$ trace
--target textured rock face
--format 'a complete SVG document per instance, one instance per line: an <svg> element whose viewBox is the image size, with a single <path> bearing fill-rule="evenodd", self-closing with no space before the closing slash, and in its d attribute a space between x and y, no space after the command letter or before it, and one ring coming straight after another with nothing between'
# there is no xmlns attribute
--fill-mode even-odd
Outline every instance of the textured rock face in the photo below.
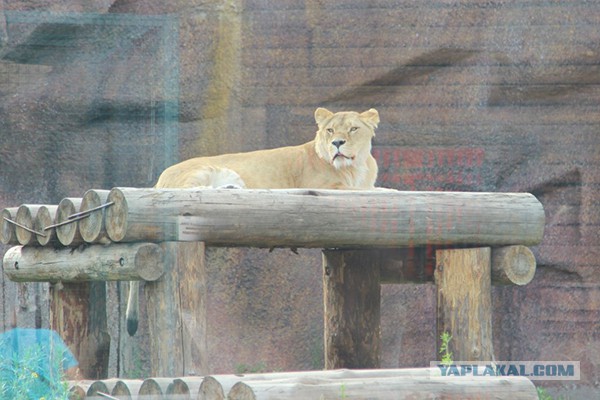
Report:
<svg viewBox="0 0 600 400"><path fill-rule="evenodd" d="M545 205L547 224L544 240L535 250L539 268L533 282L524 288L494 288L494 336L498 360L582 360L582 387L598 381L600 356L596 350L600 296L598 289L599 154L597 99L598 93L597 10L590 4L491 4L467 1L451 5L441 2L350 2L325 4L311 1L121 1L4 2L0 24L2 43L0 65L0 207L29 202L58 202L62 197L79 195L91 187L151 186L165 165L188 157L302 143L314 136L313 110L320 105L336 110L378 108L382 119L373 150L380 166L380 185L407 190L530 191ZM278 251L220 249L209 252L209 295L211 363L215 372L228 372L240 365L268 369L314 368L321 364L320 252L303 251L297 256ZM430 285L384 286L382 317L384 366L418 366L435 358L434 293ZM44 21L44 16L26 11L85 13L77 23ZM93 20L96 13L113 17L113 26ZM17 288L5 281L6 299L14 299ZM5 300L4 316L14 302ZM162 39L176 36L176 46Z"/></svg>

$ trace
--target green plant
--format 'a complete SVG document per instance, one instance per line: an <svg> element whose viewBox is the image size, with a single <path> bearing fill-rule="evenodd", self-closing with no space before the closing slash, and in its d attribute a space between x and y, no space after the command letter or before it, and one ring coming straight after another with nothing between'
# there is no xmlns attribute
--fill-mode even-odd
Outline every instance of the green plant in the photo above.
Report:
<svg viewBox="0 0 600 400"><path fill-rule="evenodd" d="M452 337L448 332L443 332L440 336L441 343L440 347L439 352L441 356L441 364L446 365L451 365L453 362L453 354L449 350L449 343Z"/></svg>
<svg viewBox="0 0 600 400"><path fill-rule="evenodd" d="M68 400L69 389L62 370L63 360L59 357L48 357L48 353L40 345L30 347L23 353L8 356L0 351L0 399L27 400Z"/></svg>
<svg viewBox="0 0 600 400"><path fill-rule="evenodd" d="M238 364L235 369L237 374L257 373L261 373L266 372L267 368L266 364L263 362L257 362L259 363L253 365L243 364Z"/></svg>
<svg viewBox="0 0 600 400"><path fill-rule="evenodd" d="M346 387L344 383L342 383L340 389L341 393L340 395L341 399L345 399L347 398L346 393Z"/></svg>
<svg viewBox="0 0 600 400"><path fill-rule="evenodd" d="M536 387L536 390L538 395L538 399L541 400L554 400L554 398L547 392L545 388L541 387ZM567 400L567 399L561 396L556 399L557 400Z"/></svg>

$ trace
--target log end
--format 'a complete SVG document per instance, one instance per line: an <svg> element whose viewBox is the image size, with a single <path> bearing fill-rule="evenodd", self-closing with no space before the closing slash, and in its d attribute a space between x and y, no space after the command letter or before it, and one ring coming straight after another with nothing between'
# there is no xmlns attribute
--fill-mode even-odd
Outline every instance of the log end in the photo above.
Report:
<svg viewBox="0 0 600 400"><path fill-rule="evenodd" d="M97 190L91 189L86 192L82 198L80 209L80 212L85 212L89 210L96 209L95 211L90 212L88 216L79 222L79 228L82 239L88 243L96 243L102 241L102 237L105 236L104 227L104 223L105 209L97 209L107 198L109 191L103 190Z"/></svg>
<svg viewBox="0 0 600 400"><path fill-rule="evenodd" d="M18 207L13 207L11 208L6 208L2 210L0 222L0 243L5 245L12 244L18 244L15 233L15 225L8 221L15 221Z"/></svg>
<svg viewBox="0 0 600 400"><path fill-rule="evenodd" d="M521 286L530 283L534 276L536 271L536 261L533 252L526 246L517 245L493 249L492 256L492 278L495 283L500 284L512 284Z"/></svg>
<svg viewBox="0 0 600 400"><path fill-rule="evenodd" d="M77 245L81 243L78 225L76 221L58 226L56 229L56 236L58 240L62 245L67 246ZM76 213L82 199L63 198L59 203L55 219L57 224L60 224L66 221L70 221L68 217Z"/></svg>
<svg viewBox="0 0 600 400"><path fill-rule="evenodd" d="M199 389L198 398L207 399L224 400L225 396L223 388L221 384L214 378L210 376L206 376L203 380L201 384Z"/></svg>
<svg viewBox="0 0 600 400"><path fill-rule="evenodd" d="M242 382L238 382L233 386L228 394L227 398L231 400L256 400L257 398L250 386Z"/></svg>
<svg viewBox="0 0 600 400"><path fill-rule="evenodd" d="M21 205L18 209L16 216L16 221L18 225L15 228L15 233L18 243L22 245L26 245L31 244L34 239L34 234L32 233L33 227L33 222L35 215L37 212L37 206Z"/></svg>
<svg viewBox="0 0 600 400"><path fill-rule="evenodd" d="M117 188L113 188L108 195L107 202L114 203L106 209L105 216L105 222L107 234L112 241L118 242L124 239L127 231L127 226L128 204L123 191Z"/></svg>
<svg viewBox="0 0 600 400"><path fill-rule="evenodd" d="M164 272L164 253L159 245L148 243L140 247L136 253L134 262L136 270L137 270L141 278L147 281L154 281L160 278Z"/></svg>
<svg viewBox="0 0 600 400"><path fill-rule="evenodd" d="M44 246L54 240L56 236L54 229L50 229L46 230L45 228L53 224L56 214L57 210L57 206L41 206L35 218L34 223L34 230L38 232L43 233L43 235L36 234L36 240L40 245Z"/></svg>

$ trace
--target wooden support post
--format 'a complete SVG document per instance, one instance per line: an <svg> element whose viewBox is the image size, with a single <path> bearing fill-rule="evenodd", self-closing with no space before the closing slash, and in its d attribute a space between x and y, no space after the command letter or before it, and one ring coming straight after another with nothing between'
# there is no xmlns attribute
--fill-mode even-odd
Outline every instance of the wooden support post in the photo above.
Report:
<svg viewBox="0 0 600 400"><path fill-rule="evenodd" d="M453 354L453 361L488 361L493 360L491 291L491 251L489 247L469 249L449 249L436 251L436 269L434 275L437 286L437 329L438 347L440 342L439 338L442 333L447 332L451 335L450 349Z"/></svg>
<svg viewBox="0 0 600 400"><path fill-rule="evenodd" d="M50 328L58 332L73 353L79 363L79 367L83 376L88 379L102 379L107 377L108 369L110 342L110 337L107 330L106 297L105 282L85 282L83 283L59 283L51 286L50 315Z"/></svg>
<svg viewBox="0 0 600 400"><path fill-rule="evenodd" d="M381 338L380 331L380 269L378 251L356 250L343 251L325 250L323 254L324 282L324 328L325 350L325 369L350 368L380 368L380 359Z"/></svg>
<svg viewBox="0 0 600 400"><path fill-rule="evenodd" d="M207 373L206 326L206 273L204 253L204 244L200 242L179 243L175 242L165 242L161 244L165 259L165 272L162 278L156 281L146 283L145 290L149 328L151 355L151 371L153 376L169 376L202 375Z"/></svg>

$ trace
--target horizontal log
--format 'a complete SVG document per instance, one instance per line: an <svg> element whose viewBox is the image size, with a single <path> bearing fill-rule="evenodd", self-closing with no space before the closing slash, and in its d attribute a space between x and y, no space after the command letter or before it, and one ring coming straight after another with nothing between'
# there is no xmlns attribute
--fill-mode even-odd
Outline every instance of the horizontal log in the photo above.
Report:
<svg viewBox="0 0 600 400"><path fill-rule="evenodd" d="M382 284L421 283L433 280L433 265L435 265L435 257L427 255L427 247L417 248L379 249L376 254L378 258L377 262L380 267L380 278ZM533 279L536 269L536 262L532 251L526 246L517 245L492 248L492 273L491 277L493 285L525 285Z"/></svg>
<svg viewBox="0 0 600 400"><path fill-rule="evenodd" d="M87 396L90 397L98 396L99 397L105 397L101 395L110 395L114 387L118 380L119 379L108 379L104 380L94 381L89 387L87 391Z"/></svg>
<svg viewBox="0 0 600 400"><path fill-rule="evenodd" d="M2 210L0 224L0 243L7 245L15 245L19 244L15 232L15 225L11 221L15 221L18 207L10 207Z"/></svg>
<svg viewBox="0 0 600 400"><path fill-rule="evenodd" d="M111 394L114 398L115 397L126 399L136 398L139 391L143 382L142 380L133 379L129 380L118 380L115 384Z"/></svg>
<svg viewBox="0 0 600 400"><path fill-rule="evenodd" d="M18 243L22 245L28 245L37 243L35 240L34 221L39 209L44 205L24 204L18 208L15 220L15 232Z"/></svg>
<svg viewBox="0 0 600 400"><path fill-rule="evenodd" d="M77 221L69 218L79 210L82 200L81 198L64 198L59 203L56 218L56 224L60 226L56 226L56 235L60 243L65 246L78 246L84 242L80 234Z"/></svg>
<svg viewBox="0 0 600 400"><path fill-rule="evenodd" d="M537 400L538 396L535 387L531 381L524 377L478 377L470 378L466 377L424 376L401 377L298 382L258 381L239 382L229 392L227 398L231 400L257 400L278 398L294 400L305 399L332 398L392 400L422 398L478 399L487 398L509 398L515 400Z"/></svg>
<svg viewBox="0 0 600 400"><path fill-rule="evenodd" d="M86 398L87 392L89 388L94 382L93 380L80 380L78 381L72 381L68 382L69 390L68 400L82 400Z"/></svg>
<svg viewBox="0 0 600 400"><path fill-rule="evenodd" d="M214 375L211 377L221 384L225 393L229 392L236 383L241 382L293 382L327 380L366 379L377 378L403 377L414 376L441 376L440 368L404 368L402 369L339 369L269 373L260 373L237 375Z"/></svg>
<svg viewBox="0 0 600 400"><path fill-rule="evenodd" d="M167 398L163 396L165 396L173 384L173 378L160 377L158 378L148 378L144 380L140 388L139 393L139 397L146 396L150 396L147 398Z"/></svg>
<svg viewBox="0 0 600 400"><path fill-rule="evenodd" d="M56 243L59 241L56 237L55 228L47 229L46 228L54 224L58 206L54 205L42 205L39 209L33 223L34 230L44 235L36 234L35 236L37 243L42 246L45 246L51 243Z"/></svg>
<svg viewBox="0 0 600 400"><path fill-rule="evenodd" d="M224 393L229 392L229 399L257 399L278 398L295 399L318 398L362 398L395 399L431 397L440 398L488 398L488 393L494 393L494 398L537 399L535 387L528 378L515 376L489 377L468 377L442 376L439 368L416 368L410 369L350 370L307 371L240 375L216 375L204 377L150 378L143 380L124 380L110 379L99 381L87 381L69 382L72 388L80 387L77 392L87 389L87 396L100 392L123 397L155 396L162 397L172 395L184 398L224 399Z"/></svg>
<svg viewBox="0 0 600 400"><path fill-rule="evenodd" d="M91 189L86 192L82 198L79 210L80 213L90 212L88 216L79 222L79 229L81 236L86 243L108 243L109 239L106 233L104 222L105 213L105 209L100 207L105 203L109 193L109 190L97 190ZM88 212L90 210L95 210L96 211Z"/></svg>
<svg viewBox="0 0 600 400"><path fill-rule="evenodd" d="M221 384L218 380L210 376L206 376L202 381L200 385L197 398L204 400L225 400L225 393Z"/></svg>
<svg viewBox="0 0 600 400"><path fill-rule="evenodd" d="M508 246L506 247L492 249L492 283L499 284L507 284L524 285L529 283L534 277L536 270L536 261L533 252L528 248L524 246Z"/></svg>
<svg viewBox="0 0 600 400"><path fill-rule="evenodd" d="M3 261L4 272L12 280L18 282L30 282L41 281L54 282L58 281L69 282L121 280L129 281L134 280L144 280L151 281L160 278L164 270L164 256L162 250L157 244L149 243L135 243L106 246L96 245L76 249L66 248L57 249L45 247L19 246L12 247L5 253Z"/></svg>
<svg viewBox="0 0 600 400"><path fill-rule="evenodd" d="M545 219L542 205L533 195L525 193L408 192L387 190L375 191L289 190L181 189L153 189L113 188L106 201L115 203L106 210L106 230L112 241L203 241L210 245L264 247L362 248L371 247L393 247L435 245L485 245L498 246L518 244L535 245L542 240Z"/></svg>

